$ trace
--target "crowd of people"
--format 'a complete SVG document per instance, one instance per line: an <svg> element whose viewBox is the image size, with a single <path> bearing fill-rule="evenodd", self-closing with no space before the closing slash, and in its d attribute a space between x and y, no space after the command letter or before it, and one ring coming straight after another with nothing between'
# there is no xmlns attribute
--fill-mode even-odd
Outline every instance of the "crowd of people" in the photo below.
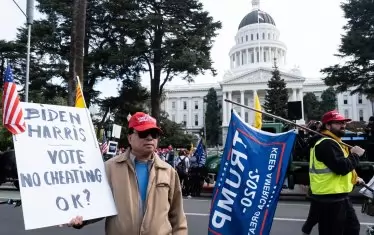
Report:
<svg viewBox="0 0 374 235"><path fill-rule="evenodd" d="M182 188L183 195L189 198L196 196L200 196L204 183L205 179L207 176L207 170L205 165L206 157L206 152L204 148L203 153L198 153L197 148L173 150L175 149L170 145L168 148L162 149L158 149L157 152L161 159L166 162L174 168L178 174Z"/></svg>

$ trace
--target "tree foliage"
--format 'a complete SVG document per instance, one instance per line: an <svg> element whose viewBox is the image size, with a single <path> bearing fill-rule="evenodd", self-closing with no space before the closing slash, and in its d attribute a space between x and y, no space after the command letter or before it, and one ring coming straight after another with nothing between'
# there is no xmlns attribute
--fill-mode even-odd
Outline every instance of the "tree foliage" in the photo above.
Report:
<svg viewBox="0 0 374 235"><path fill-rule="evenodd" d="M373 29L374 21L374 2L371 0L351 0L341 4L345 17L348 21L344 28L346 32L342 37L337 56L345 63L335 65L322 69L321 72L326 74L325 83L329 86L336 86L338 92L348 91L352 87L352 93L360 93L370 95L374 95L374 43L374 33Z"/></svg>
<svg viewBox="0 0 374 235"><path fill-rule="evenodd" d="M305 94L303 98L304 111L305 117L308 120L306 121L313 120L320 120L321 116L320 108L320 104L317 98L314 93L310 92L309 92Z"/></svg>
<svg viewBox="0 0 374 235"><path fill-rule="evenodd" d="M220 112L221 108L219 103L218 103L216 90L214 88L210 88L207 95L205 96L204 101L207 104L205 114L205 123L202 124L205 125L206 129L206 139L207 143L205 143L209 146L217 146L219 142L220 126L221 114Z"/></svg>
<svg viewBox="0 0 374 235"><path fill-rule="evenodd" d="M287 118L287 113L288 91L284 79L282 79L276 63L276 61L274 61L274 69L272 72L272 76L270 80L268 82L268 88L266 91L264 107L265 111L272 114L285 118Z"/></svg>
<svg viewBox="0 0 374 235"><path fill-rule="evenodd" d="M337 101L335 89L331 87L330 87L321 93L321 101L318 100L314 93L310 92L306 93L303 98L304 112L305 115L307 120L320 120L323 114L329 111L336 109L337 105Z"/></svg>
<svg viewBox="0 0 374 235"><path fill-rule="evenodd" d="M329 87L329 88L322 92L321 97L320 108L322 113L325 113L329 111L333 110L337 108L337 95L334 88L333 87Z"/></svg>
<svg viewBox="0 0 374 235"><path fill-rule="evenodd" d="M193 144L197 142L197 137L191 134L189 134L185 133L182 124L179 124L174 122L170 120L165 112L161 112L159 123L160 121L160 125L163 132L159 145L161 147L166 147L170 145L177 148L189 148L189 145L190 146L192 142Z"/></svg>
<svg viewBox="0 0 374 235"><path fill-rule="evenodd" d="M133 37L134 31L129 30L128 25L114 28L113 22L115 18L110 13L106 2L98 0L93 0L88 2L87 8L85 33L83 75L84 79L83 84L83 91L87 106L90 106L91 102L98 103L98 96L100 93L95 86L100 81L104 79L117 79L121 80L140 72L134 68L127 49L133 47L132 42L129 42L129 37ZM45 92L50 91L55 95L62 96L67 98L67 86L69 79L69 63L71 56L70 50L73 5L73 0L60 1L58 0L37 0L37 8L46 18L34 21L32 33L31 56L33 67L30 72L30 91L33 89L37 90L41 87L48 87ZM19 29L16 43L26 47L27 37L27 28L23 27ZM123 1L129 4L129 1Z"/></svg>
<svg viewBox="0 0 374 235"><path fill-rule="evenodd" d="M210 51L213 45L213 39L217 34L217 30L221 28L221 23L213 20L209 13L203 10L203 5L197 0L187 0L183 1L175 0L163 1L137 0L129 0L127 1L109 1L108 3L111 15L117 17L111 22L115 28L123 25L130 24L130 28L136 31L133 48L129 55L137 57L143 71L149 74L151 85L151 96L152 116L158 118L160 111L160 98L164 87L167 82L177 77L191 82L195 76L209 70L215 75L216 71L212 66L212 61ZM133 5L125 4L129 1L129 2L138 3Z"/></svg>

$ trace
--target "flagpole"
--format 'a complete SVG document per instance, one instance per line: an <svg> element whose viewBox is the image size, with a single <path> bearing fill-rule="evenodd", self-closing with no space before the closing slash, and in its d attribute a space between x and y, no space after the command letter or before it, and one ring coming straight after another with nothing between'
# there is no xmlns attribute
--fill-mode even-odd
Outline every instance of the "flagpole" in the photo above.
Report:
<svg viewBox="0 0 374 235"><path fill-rule="evenodd" d="M257 109L247 106L241 104L227 99L223 100L225 101L239 106L253 111L258 112L271 117L282 121L295 126L323 137L327 137L326 136L321 133L308 128L293 122L293 121L288 120L283 118ZM341 144L346 146L350 148L354 147L343 142L338 142Z"/></svg>
<svg viewBox="0 0 374 235"><path fill-rule="evenodd" d="M84 107L86 112L87 118L89 118L91 120L90 124L92 137L94 138L94 142L96 143L95 146L97 149L99 145L97 139L97 138L95 134L93 125L89 111L86 105L85 99L84 96L82 87L80 81L79 76L75 77L77 78L77 83L79 86L81 91L82 97L84 103Z"/></svg>

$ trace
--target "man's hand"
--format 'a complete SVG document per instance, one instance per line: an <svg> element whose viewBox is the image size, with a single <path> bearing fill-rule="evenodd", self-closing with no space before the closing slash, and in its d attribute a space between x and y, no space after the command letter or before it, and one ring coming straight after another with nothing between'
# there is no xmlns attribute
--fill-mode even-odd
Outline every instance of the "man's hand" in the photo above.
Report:
<svg viewBox="0 0 374 235"><path fill-rule="evenodd" d="M64 224L69 227L80 226L83 224L83 218L82 216L78 216L74 218L67 224ZM62 227L65 225L60 225L60 227Z"/></svg>
<svg viewBox="0 0 374 235"><path fill-rule="evenodd" d="M356 184L365 184L365 182L362 178L358 177L357 176Z"/></svg>
<svg viewBox="0 0 374 235"><path fill-rule="evenodd" d="M350 152L356 154L361 157L365 152L366 151L362 148L358 146L353 146L355 147L352 147L350 151L352 151Z"/></svg>

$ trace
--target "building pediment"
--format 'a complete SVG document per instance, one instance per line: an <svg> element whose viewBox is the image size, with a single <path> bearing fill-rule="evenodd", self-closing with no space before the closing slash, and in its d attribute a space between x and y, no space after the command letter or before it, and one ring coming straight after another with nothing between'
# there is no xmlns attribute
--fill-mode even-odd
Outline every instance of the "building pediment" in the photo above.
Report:
<svg viewBox="0 0 374 235"><path fill-rule="evenodd" d="M221 82L222 85L235 84L249 84L247 83L253 84L266 83L271 79L272 75L272 70L267 68L259 68L254 70L253 70L239 74L232 75L232 77L228 78ZM305 78L291 73L288 73L280 71L281 78L283 78L287 83L292 82L303 83L305 80Z"/></svg>

